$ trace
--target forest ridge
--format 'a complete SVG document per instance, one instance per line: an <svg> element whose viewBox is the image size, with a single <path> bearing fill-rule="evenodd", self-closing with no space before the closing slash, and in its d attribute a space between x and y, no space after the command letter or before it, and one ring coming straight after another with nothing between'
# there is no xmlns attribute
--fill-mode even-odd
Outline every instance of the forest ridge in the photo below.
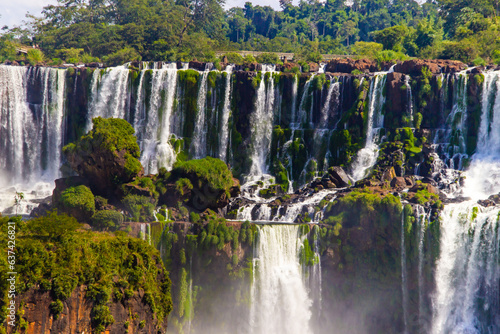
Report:
<svg viewBox="0 0 500 334"><path fill-rule="evenodd" d="M280 0L281 10L276 10L268 6L255 6L247 1L243 8L236 7L223 10L224 0L58 0L58 4L44 7L40 18L29 14L21 26L3 27L0 37L0 62L19 59L15 50L21 45L38 45L39 49L28 51L27 59L31 64L42 63L55 66L65 62L75 63L104 62L108 65L115 65L134 60L189 61L195 59L202 61L216 61L215 50L234 51L245 50L294 53L297 60L318 62L323 54L350 55L386 60L412 57L454 59L479 65L500 62L499 0L429 0L421 4L412 0L329 0L322 2L315 0L302 1L295 7L290 0ZM263 56L259 61L279 60L273 55ZM243 60L233 54L229 61L236 62ZM245 61L256 61L251 56Z"/></svg>

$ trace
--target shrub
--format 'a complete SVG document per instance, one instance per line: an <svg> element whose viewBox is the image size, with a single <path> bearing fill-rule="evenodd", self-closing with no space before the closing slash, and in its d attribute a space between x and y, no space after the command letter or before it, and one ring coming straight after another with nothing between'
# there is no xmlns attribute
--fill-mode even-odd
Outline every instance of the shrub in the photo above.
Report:
<svg viewBox="0 0 500 334"><path fill-rule="evenodd" d="M137 222L142 221L154 221L154 215L153 217L155 205L151 202L151 198L144 196L129 194L121 201L127 211L131 214L132 218Z"/></svg>
<svg viewBox="0 0 500 334"><path fill-rule="evenodd" d="M225 163L220 159L209 157L201 159L196 159L183 162L177 162L174 166L171 174L180 178L184 177L188 178L194 186L201 189L205 183L213 190L225 191L229 196L229 191L233 184L232 174Z"/></svg>
<svg viewBox="0 0 500 334"><path fill-rule="evenodd" d="M27 54L27 58L29 62L31 65L35 65L44 61L44 56L41 50L35 49L29 49Z"/></svg>
<svg viewBox="0 0 500 334"><path fill-rule="evenodd" d="M273 53L262 53L256 57L256 61L260 63L267 64L275 64L280 63L280 60L277 54Z"/></svg>
<svg viewBox="0 0 500 334"><path fill-rule="evenodd" d="M106 64L110 66L116 66L132 61L139 61L142 59L140 55L135 49L130 47L126 47L113 53L109 55L104 57L103 59Z"/></svg>
<svg viewBox="0 0 500 334"><path fill-rule="evenodd" d="M378 52L381 52L383 49L383 45L379 43L373 42L357 42L352 46L351 47L351 53L358 56L370 58L375 58Z"/></svg>
<svg viewBox="0 0 500 334"><path fill-rule="evenodd" d="M99 229L114 229L119 227L123 223L124 219L123 215L119 212L114 210L102 210L96 212L92 217L92 222L93 226Z"/></svg>
<svg viewBox="0 0 500 334"><path fill-rule="evenodd" d="M82 185L73 187L68 188L61 193L60 206L63 210L78 219L82 220L89 219L95 212L95 203L94 196L91 191L87 186Z"/></svg>
<svg viewBox="0 0 500 334"><path fill-rule="evenodd" d="M64 308L64 306L61 300L58 300L51 302L49 307L52 314L54 315L54 319L58 319L60 314L63 312Z"/></svg>
<svg viewBox="0 0 500 334"><path fill-rule="evenodd" d="M229 63L231 63L239 65L243 64L244 60L244 58L239 54L235 52L230 52L226 54L225 55Z"/></svg>

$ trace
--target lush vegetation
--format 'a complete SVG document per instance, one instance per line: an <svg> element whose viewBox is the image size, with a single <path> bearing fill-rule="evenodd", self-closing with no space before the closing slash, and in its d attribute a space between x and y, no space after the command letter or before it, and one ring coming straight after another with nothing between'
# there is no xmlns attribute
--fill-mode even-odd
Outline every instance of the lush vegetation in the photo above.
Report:
<svg viewBox="0 0 500 334"><path fill-rule="evenodd" d="M52 299L50 309L56 319L63 309L63 303L70 297L77 286L86 286L86 296L94 303L91 315L95 332L101 332L114 321L108 305L112 300L125 302L141 291L144 295L144 301L153 311L157 320L160 324L172 310L170 291L170 281L165 270L158 251L142 240L121 236L117 237L108 233L80 232L76 229L80 226L74 218L53 212L43 217L24 222L17 218L0 217L0 241L7 246L7 225L9 221L16 222L16 267L19 277L17 288L20 294L32 288L41 292L49 292ZM1 277L0 287L1 321L5 320L7 295L7 266L6 257L2 257L0 261ZM27 325L21 317L18 326L22 328ZM23 312L22 307L17 312Z"/></svg>
<svg viewBox="0 0 500 334"><path fill-rule="evenodd" d="M5 29L0 38L0 60L17 59L16 46L39 44L40 50L30 50L23 61L33 64L44 61L57 65L64 61L74 63L100 60L112 65L134 60L200 60L215 61L215 50L233 51L248 50L271 52L293 52L300 60L317 61L321 54L352 54L383 59L389 57L400 58L405 55L427 58L450 58L479 63L486 61L498 62L500 58L498 3L492 0L475 1L461 0L429 0L421 4L413 0L355 0L350 6L339 0L328 0L324 3L313 1L302 1L295 7L290 0L280 0L281 10L276 10L268 6L255 6L247 1L242 9L238 7L223 10L223 0L202 0L162 1L158 0L102 1L84 1L58 0L58 4L46 6L40 17L31 16L25 25ZM230 61L241 62L243 58L233 53L228 56ZM254 60L251 56L245 62Z"/></svg>
<svg viewBox="0 0 500 334"><path fill-rule="evenodd" d="M204 185L208 185L212 191L223 191L229 194L229 191L233 184L232 174L225 163L219 159L210 157L209 156L202 159L191 160L182 162L182 161L177 162L171 172L171 176L186 176L190 179L183 178L179 178L177 186L181 188L186 187L193 187L192 183L196 180L198 189L203 189Z"/></svg>

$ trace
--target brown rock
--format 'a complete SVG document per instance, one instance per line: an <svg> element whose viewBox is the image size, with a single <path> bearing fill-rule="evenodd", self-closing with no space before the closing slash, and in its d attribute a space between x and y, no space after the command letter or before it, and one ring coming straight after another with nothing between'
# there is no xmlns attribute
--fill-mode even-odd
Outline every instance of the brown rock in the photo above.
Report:
<svg viewBox="0 0 500 334"><path fill-rule="evenodd" d="M459 61L447 60L433 60L415 59L410 60L399 63L395 66L394 71L414 76L418 76L422 74L422 70L425 66L430 70L432 74L447 73L453 73L461 71L467 68L467 65Z"/></svg>
<svg viewBox="0 0 500 334"><path fill-rule="evenodd" d="M382 175L382 177L381 181L391 181L396 177L396 173L395 172L394 167L388 167L390 168L386 168Z"/></svg>
<svg viewBox="0 0 500 334"><path fill-rule="evenodd" d="M395 188L402 189L406 188L406 182L404 178L402 177L394 177L391 181L390 183L391 187Z"/></svg>
<svg viewBox="0 0 500 334"><path fill-rule="evenodd" d="M204 71L206 67L206 63L197 61L190 61L189 64L189 68L195 69L200 71Z"/></svg>
<svg viewBox="0 0 500 334"><path fill-rule="evenodd" d="M319 65L316 63L311 62L310 64L309 62L309 72L318 72L319 70Z"/></svg>
<svg viewBox="0 0 500 334"><path fill-rule="evenodd" d="M326 69L327 72L331 72L350 73L355 70L363 72L374 72L378 71L378 65L375 60L363 59L356 60L348 58L338 58L332 60L327 64Z"/></svg>
<svg viewBox="0 0 500 334"><path fill-rule="evenodd" d="M350 182L348 175L346 173L342 167L338 166L334 166L329 168L328 172L332 178L334 183L340 187L345 187L349 186Z"/></svg>

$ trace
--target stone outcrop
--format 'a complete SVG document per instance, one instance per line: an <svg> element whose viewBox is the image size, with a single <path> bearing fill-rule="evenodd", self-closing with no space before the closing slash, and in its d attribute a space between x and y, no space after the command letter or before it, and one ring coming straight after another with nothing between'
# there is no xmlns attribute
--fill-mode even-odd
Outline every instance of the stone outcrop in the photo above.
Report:
<svg viewBox="0 0 500 334"><path fill-rule="evenodd" d="M49 292L40 292L39 290L31 289L19 296L16 300L17 306L24 302L24 314L23 318L27 325L26 334L65 333L70 334L93 333L91 312L94 305L92 301L86 297L86 286L80 285L71 294L70 298L63 302L63 311L56 317L52 314L50 305L54 300ZM143 303L144 292L136 293L126 301L122 302L114 302L109 305L110 313L114 319L114 323L106 329L106 333L112 333L121 334L130 333L155 334L159 332L165 333L167 328L167 322L158 324L150 307ZM8 331L9 334L14 332Z"/></svg>
<svg viewBox="0 0 500 334"><path fill-rule="evenodd" d="M375 72L379 70L378 64L375 60L363 59L356 60L349 58L338 58L332 60L327 64L326 68L326 72L330 72L351 73L352 71L357 70L365 73L370 72Z"/></svg>
<svg viewBox="0 0 500 334"><path fill-rule="evenodd" d="M422 74L422 70L425 66L432 74L447 73L454 73L459 72L467 68L467 65L459 61L435 59L436 60L412 59L404 62L400 62L395 66L394 71L410 75L417 76Z"/></svg>

